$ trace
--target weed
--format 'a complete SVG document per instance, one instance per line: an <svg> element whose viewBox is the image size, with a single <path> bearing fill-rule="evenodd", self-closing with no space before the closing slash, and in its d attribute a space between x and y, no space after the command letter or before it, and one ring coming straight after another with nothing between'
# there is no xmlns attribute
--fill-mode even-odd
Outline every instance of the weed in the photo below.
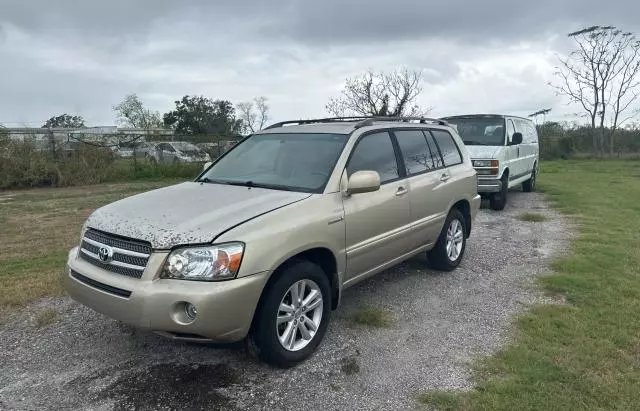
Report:
<svg viewBox="0 0 640 411"><path fill-rule="evenodd" d="M526 213L522 213L518 216L519 220L527 222L543 222L548 220L547 216L544 215L539 213L525 212Z"/></svg>
<svg viewBox="0 0 640 411"><path fill-rule="evenodd" d="M49 308L39 311L36 315L35 320L35 324L37 328L41 328L52 324L56 322L58 318L58 313L54 308Z"/></svg>
<svg viewBox="0 0 640 411"><path fill-rule="evenodd" d="M359 310L354 313L351 321L356 324L380 328L388 327L393 323L390 313L386 310L380 308L369 306L364 306L359 308Z"/></svg>

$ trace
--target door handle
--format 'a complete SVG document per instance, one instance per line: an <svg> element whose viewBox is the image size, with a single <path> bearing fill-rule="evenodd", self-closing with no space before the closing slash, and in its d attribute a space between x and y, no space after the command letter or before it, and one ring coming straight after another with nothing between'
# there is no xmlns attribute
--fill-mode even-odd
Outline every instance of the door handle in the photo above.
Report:
<svg viewBox="0 0 640 411"><path fill-rule="evenodd" d="M401 186L399 186L395 194L396 196L400 196L404 195L409 192L408 191L405 187Z"/></svg>
<svg viewBox="0 0 640 411"><path fill-rule="evenodd" d="M448 173L443 173L440 177L440 181L443 182L445 182L449 180L450 179L450 175L446 174Z"/></svg>

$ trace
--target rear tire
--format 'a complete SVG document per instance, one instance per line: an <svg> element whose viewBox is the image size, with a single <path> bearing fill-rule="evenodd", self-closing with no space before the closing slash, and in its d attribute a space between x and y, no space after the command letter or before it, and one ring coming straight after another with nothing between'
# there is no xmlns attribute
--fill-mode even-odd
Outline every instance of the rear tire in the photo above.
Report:
<svg viewBox="0 0 640 411"><path fill-rule="evenodd" d="M305 260L298 260L289 264L280 272L278 277L264 292L263 298L254 317L253 326L246 343L249 352L269 364L283 368L291 367L307 359L314 353L324 337L330 319L331 309L331 299L330 284L326 274L318 265ZM285 343L281 342L281 338L288 340L285 336L290 321L283 321L278 325L278 317L287 316L281 308L282 304L295 308L296 304L293 302L292 287L305 280L306 291L301 298L310 297L312 291L319 292L322 306L316 311L301 306L296 311L291 313L291 318L297 321L303 320L298 327L302 327L303 322L309 321L315 323L304 327L308 331L316 328L309 340L305 339L300 328L292 327L294 331L293 339L294 343L289 348L285 348ZM318 298L314 298L308 306L312 305Z"/></svg>
<svg viewBox="0 0 640 411"><path fill-rule="evenodd" d="M508 191L508 175L505 171L501 180L502 186L500 192L493 194L490 198L490 208L497 211L500 211L504 209L507 203Z"/></svg>
<svg viewBox="0 0 640 411"><path fill-rule="evenodd" d="M537 164L534 164L534 165L530 179L522 183L523 191L526 192L534 192L536 187L537 171Z"/></svg>
<svg viewBox="0 0 640 411"><path fill-rule="evenodd" d="M451 271L458 267L463 258L466 246L466 221L461 211L457 209L452 209L447 218L434 248L427 252L427 255L431 266L436 269L444 271Z"/></svg>

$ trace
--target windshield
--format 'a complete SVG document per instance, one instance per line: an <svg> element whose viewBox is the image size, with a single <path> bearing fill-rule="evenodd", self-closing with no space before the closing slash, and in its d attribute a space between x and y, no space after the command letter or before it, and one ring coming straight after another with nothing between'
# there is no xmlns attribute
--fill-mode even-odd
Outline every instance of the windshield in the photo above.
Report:
<svg viewBox="0 0 640 411"><path fill-rule="evenodd" d="M500 118L491 118L470 117L466 118L445 118L445 120L456 128L465 145L476 145L501 146L505 144L504 124L504 119Z"/></svg>
<svg viewBox="0 0 640 411"><path fill-rule="evenodd" d="M250 186L297 191L319 193L323 191L349 135L341 134L283 133L281 134L264 134L254 135L239 144L220 159L202 176L199 181L225 184L241 184Z"/></svg>

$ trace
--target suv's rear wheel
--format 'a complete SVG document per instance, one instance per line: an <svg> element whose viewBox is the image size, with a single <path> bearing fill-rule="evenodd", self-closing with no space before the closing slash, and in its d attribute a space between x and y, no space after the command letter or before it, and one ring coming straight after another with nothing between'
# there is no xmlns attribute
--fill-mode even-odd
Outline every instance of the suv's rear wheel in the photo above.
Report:
<svg viewBox="0 0 640 411"><path fill-rule="evenodd" d="M255 317L249 343L263 361L281 367L290 367L306 359L313 354L323 338L326 331L331 311L331 297L329 281L321 268L315 264L308 261L297 261L286 266L277 279L265 292L264 299Z"/></svg>
<svg viewBox="0 0 640 411"><path fill-rule="evenodd" d="M462 260L466 246L466 221L462 213L457 209L452 209L448 215L437 242L433 249L427 253L429 261L434 268L445 271L450 271L456 268Z"/></svg>
<svg viewBox="0 0 640 411"><path fill-rule="evenodd" d="M526 192L531 192L535 191L536 182L537 174L537 166L535 163L534 165L530 179L522 183L523 191Z"/></svg>
<svg viewBox="0 0 640 411"><path fill-rule="evenodd" d="M494 193L490 198L490 207L491 209L499 211L504 209L507 203L508 189L508 173L504 172L501 181L501 189L498 193Z"/></svg>

